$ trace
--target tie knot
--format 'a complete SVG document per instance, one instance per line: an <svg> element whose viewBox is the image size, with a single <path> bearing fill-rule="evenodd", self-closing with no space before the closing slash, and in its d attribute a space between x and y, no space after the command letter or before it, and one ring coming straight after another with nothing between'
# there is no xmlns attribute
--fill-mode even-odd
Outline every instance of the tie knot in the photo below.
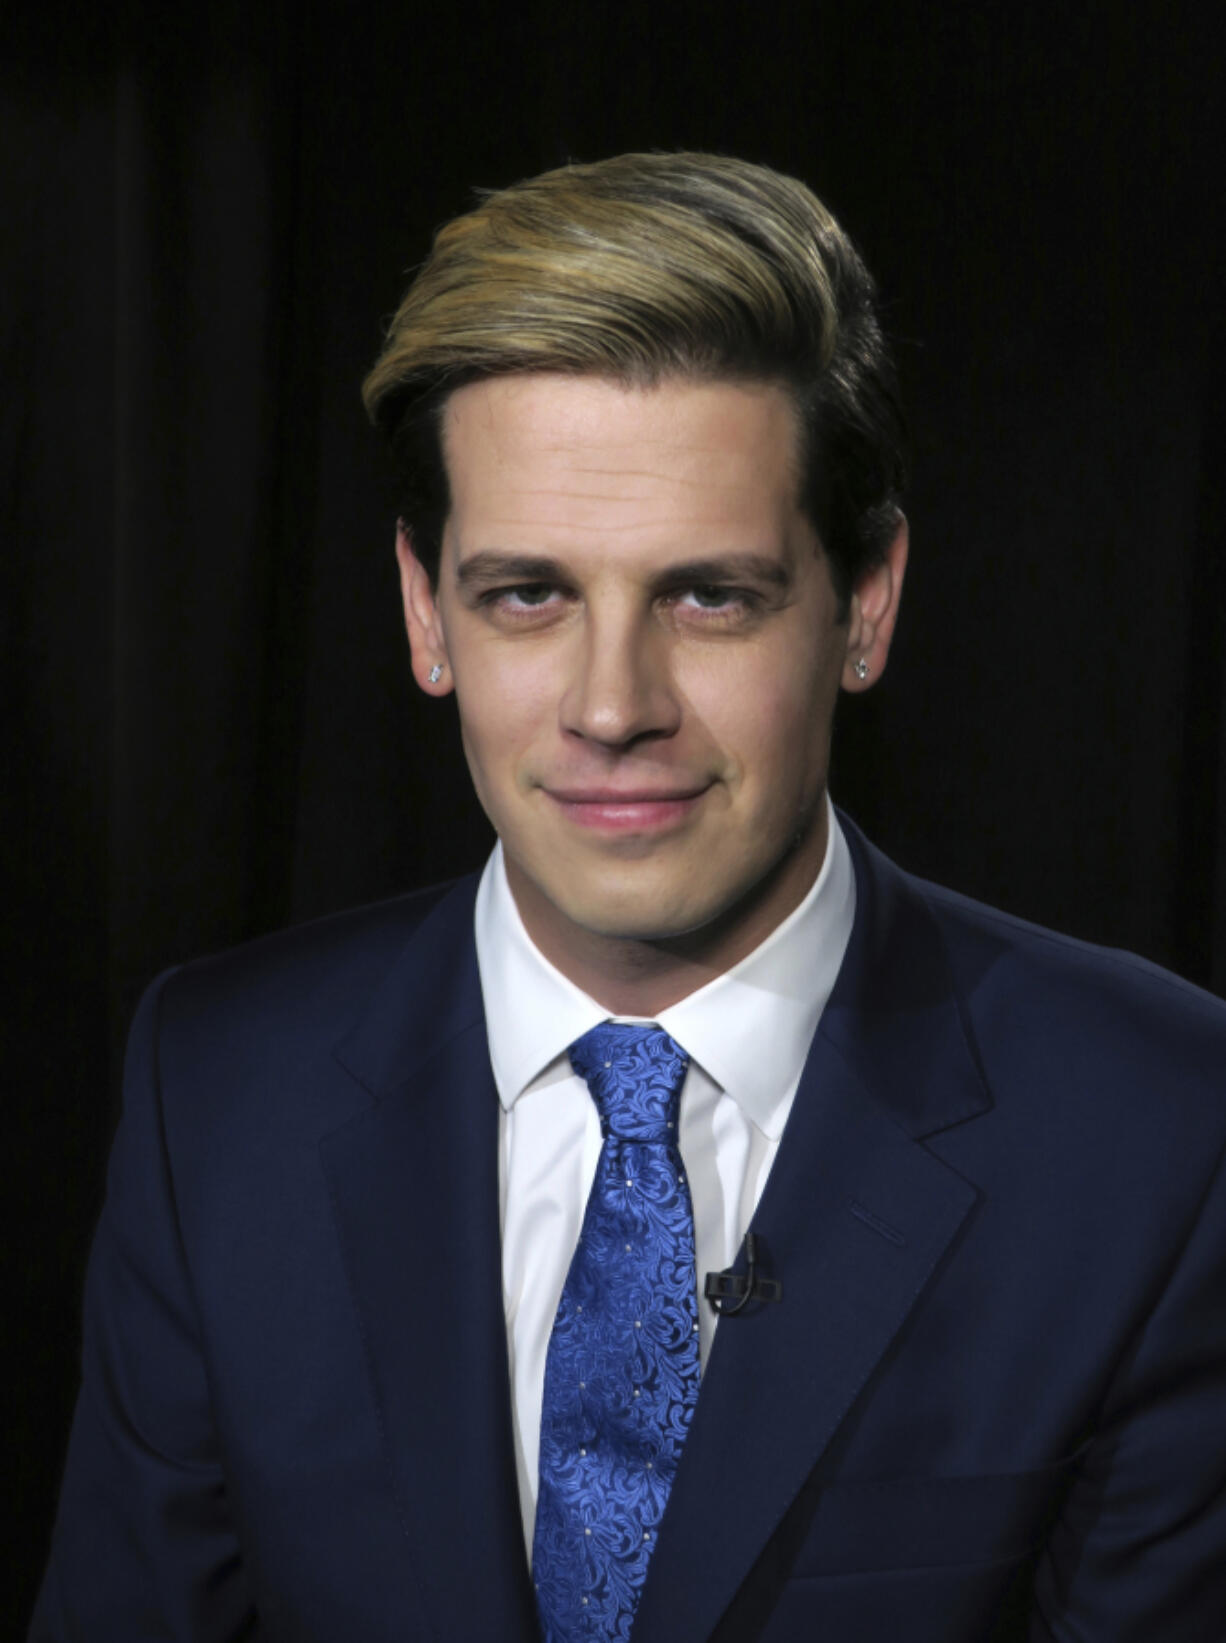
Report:
<svg viewBox="0 0 1226 1643"><path fill-rule="evenodd" d="M569 1047L569 1058L576 1073L585 1080L596 1104L604 1131L632 1141L675 1142L680 1093L688 1064L688 1056L660 1027L604 1023L590 1030Z"/></svg>

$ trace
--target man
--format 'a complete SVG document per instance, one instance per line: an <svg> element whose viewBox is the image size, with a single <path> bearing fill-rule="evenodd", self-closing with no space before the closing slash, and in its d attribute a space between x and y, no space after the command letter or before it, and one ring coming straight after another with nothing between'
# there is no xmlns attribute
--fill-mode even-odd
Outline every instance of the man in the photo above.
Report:
<svg viewBox="0 0 1226 1643"><path fill-rule="evenodd" d="M702 155L631 155L521 183L445 228L397 314L365 393L400 462L405 494L397 545L414 673L423 691L456 694L472 779L500 842L482 877L279 936L157 982L134 1027L123 1121L89 1279L84 1383L35 1639L565 1639L1127 1643L1226 1636L1225 1010L1152 966L1052 936L900 874L829 807L825 777L836 696L872 685L885 667L906 564L900 413L866 271L830 214L798 183L744 163Z"/></svg>

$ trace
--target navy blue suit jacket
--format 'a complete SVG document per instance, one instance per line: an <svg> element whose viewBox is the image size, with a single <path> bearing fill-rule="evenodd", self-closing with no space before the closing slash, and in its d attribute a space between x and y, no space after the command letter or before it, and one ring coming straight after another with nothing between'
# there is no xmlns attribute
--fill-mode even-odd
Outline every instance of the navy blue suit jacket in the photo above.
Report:
<svg viewBox="0 0 1226 1643"><path fill-rule="evenodd" d="M1206 1642L1226 1635L1226 1009L1146 963L1064 940L902 875L850 830L859 889L855 930L754 1222L785 1298L720 1326L636 1621L636 1643L817 1639L823 1643ZM146 997L132 1035L125 1108L88 1280L84 1376L51 1561L31 1636L43 1640L266 1639L344 1643L532 1639L536 1628L515 1483L500 1272L496 1115L472 935L473 881L293 931L164 977Z"/></svg>

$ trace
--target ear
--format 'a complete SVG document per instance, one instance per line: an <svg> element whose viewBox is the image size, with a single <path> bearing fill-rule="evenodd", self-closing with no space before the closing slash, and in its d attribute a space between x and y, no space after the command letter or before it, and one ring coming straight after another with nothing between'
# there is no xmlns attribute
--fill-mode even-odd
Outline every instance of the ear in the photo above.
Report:
<svg viewBox="0 0 1226 1643"><path fill-rule="evenodd" d="M843 688L851 692L861 692L871 687L884 672L897 617L908 554L909 536L907 520L901 514L895 532L881 560L862 573L851 595L847 633L847 646L842 678Z"/></svg>
<svg viewBox="0 0 1226 1643"><path fill-rule="evenodd" d="M442 697L454 689L443 628L434 590L427 573L413 550L410 534L402 519L397 521L396 551L399 567L405 623L410 647L412 672L419 687L430 696Z"/></svg>

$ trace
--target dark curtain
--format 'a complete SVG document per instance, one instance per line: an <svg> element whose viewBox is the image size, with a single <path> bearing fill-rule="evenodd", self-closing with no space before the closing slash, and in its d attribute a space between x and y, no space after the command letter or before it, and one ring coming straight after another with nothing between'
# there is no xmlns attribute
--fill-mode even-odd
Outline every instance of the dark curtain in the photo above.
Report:
<svg viewBox="0 0 1226 1643"><path fill-rule="evenodd" d="M1135 950L1226 993L1226 722L1219 102L1211 7L713 6L708 4L369 6L186 4L158 9L129 4L10 9L0 69L3 542L0 571L5 1070L10 1107L7 1200L16 1212L5 1265L9 1499L20 1506L6 1614L18 1629L42 1562L75 1380L79 1287L116 1107L123 1032L138 991L162 966L278 926L468 869L490 842L468 790L450 711L417 698L408 674L393 570L390 483L356 394L408 268L473 187L632 147L717 147L799 173L843 215L880 278L914 422L913 564L895 656L883 687L845 709L836 751L835 794L902 864L1043 923Z"/></svg>

